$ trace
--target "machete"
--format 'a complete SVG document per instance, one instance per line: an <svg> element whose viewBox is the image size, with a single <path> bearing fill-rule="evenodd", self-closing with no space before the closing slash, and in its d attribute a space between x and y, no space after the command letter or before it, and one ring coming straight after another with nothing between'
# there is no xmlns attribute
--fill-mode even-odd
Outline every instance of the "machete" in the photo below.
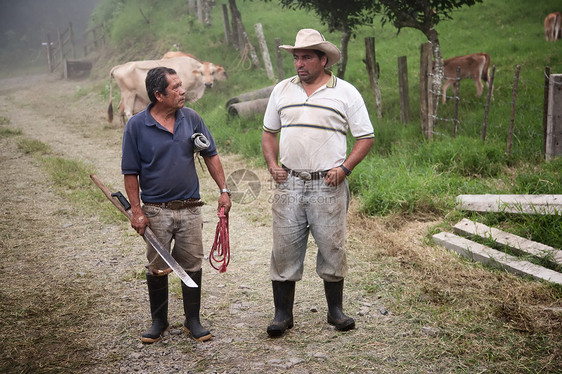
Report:
<svg viewBox="0 0 562 374"><path fill-rule="evenodd" d="M164 247L149 226L146 226L143 238L150 244L151 244L162 258L189 288L197 288L197 285ZM93 181L113 204L119 210L131 221L132 216L131 207L129 202L121 192L111 193L107 187L99 179L96 175L92 174L89 176Z"/></svg>

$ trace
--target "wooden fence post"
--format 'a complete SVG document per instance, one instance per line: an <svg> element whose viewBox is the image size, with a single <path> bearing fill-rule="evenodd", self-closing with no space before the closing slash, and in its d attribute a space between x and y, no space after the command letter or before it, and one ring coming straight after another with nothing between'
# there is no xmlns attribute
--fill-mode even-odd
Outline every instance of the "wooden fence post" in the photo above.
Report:
<svg viewBox="0 0 562 374"><path fill-rule="evenodd" d="M377 114L378 118L382 118L382 102L380 88L378 80L380 71L376 62L375 51L375 43L373 37L366 37L365 40L366 57L365 60L367 70L369 75L370 83L371 88L375 99L375 103L377 108Z"/></svg>
<svg viewBox="0 0 562 374"><path fill-rule="evenodd" d="M547 136L546 152L545 156L547 161L549 161L555 157L559 157L562 156L562 74L550 74L549 96L548 111Z"/></svg>
<svg viewBox="0 0 562 374"><path fill-rule="evenodd" d="M409 123L410 119L409 89L408 84L407 56L402 56L398 58L398 71L399 83L400 105L400 117L401 121L405 124Z"/></svg>
<svg viewBox="0 0 562 374"><path fill-rule="evenodd" d="M512 142L512 138L514 127L515 107L517 94L517 90L519 78L520 70L520 65L517 65L516 70L513 87L512 99L511 110L511 116L507 142L507 154L511 153Z"/></svg>
<svg viewBox="0 0 562 374"><path fill-rule="evenodd" d="M188 13L192 14L195 13L196 9L196 5L195 0L188 0Z"/></svg>
<svg viewBox="0 0 562 374"><path fill-rule="evenodd" d="M222 9L224 28L225 36L225 40L227 45L231 45L232 43L232 39L230 25L229 21L228 10L226 4L222 4Z"/></svg>
<svg viewBox="0 0 562 374"><path fill-rule="evenodd" d="M236 6L235 0L229 0L229 5L231 17L232 39L233 45L236 50L244 51L244 46L241 42L240 33L240 29L238 23L241 16Z"/></svg>
<svg viewBox="0 0 562 374"><path fill-rule="evenodd" d="M493 93L493 85L495 74L495 65L493 65L492 68L492 72L488 88L487 98L486 102L484 118L482 132L482 141L485 141L486 137L487 126L489 109L490 105L490 101Z"/></svg>
<svg viewBox="0 0 562 374"><path fill-rule="evenodd" d="M269 53L267 45L263 31L262 23L258 23L254 25L254 29L256 33L258 40L262 57L267 75L270 80L274 80L275 78Z"/></svg>
<svg viewBox="0 0 562 374"><path fill-rule="evenodd" d="M63 39L60 31L58 31L58 46L60 54L60 59L59 61L62 67L62 64L65 58L64 53L64 48Z"/></svg>
<svg viewBox="0 0 562 374"><path fill-rule="evenodd" d="M456 71L456 78L455 82L453 86L454 98L454 105L453 124L454 122L453 131L453 137L455 138L457 134L458 130L458 108L460 97L459 99L460 80L460 76L461 70L460 66L457 66Z"/></svg>
<svg viewBox="0 0 562 374"><path fill-rule="evenodd" d="M275 49L276 53L277 71L277 77L280 82L283 78L284 76L283 69L283 64L282 51L280 50L281 40L280 38L275 38L275 44L276 48Z"/></svg>
<svg viewBox="0 0 562 374"><path fill-rule="evenodd" d="M548 113L549 96L550 76L550 67L546 65L545 70L544 95L543 108L543 151L546 155L547 135Z"/></svg>
<svg viewBox="0 0 562 374"><path fill-rule="evenodd" d="M431 117L433 114L433 94L429 91L432 91L431 77L432 73L432 48L431 43L427 42L421 45L420 68L420 104L421 108L420 112L421 118L421 129L423 134L426 139L432 139L433 135L433 120Z"/></svg>
<svg viewBox="0 0 562 374"><path fill-rule="evenodd" d="M197 0L197 16L199 23L203 24L203 3L202 5L203 0Z"/></svg>
<svg viewBox="0 0 562 374"><path fill-rule="evenodd" d="M47 46L46 44L47 50L47 59L49 67L49 72L52 73L54 69L53 57L53 53L51 43L49 34L47 34Z"/></svg>

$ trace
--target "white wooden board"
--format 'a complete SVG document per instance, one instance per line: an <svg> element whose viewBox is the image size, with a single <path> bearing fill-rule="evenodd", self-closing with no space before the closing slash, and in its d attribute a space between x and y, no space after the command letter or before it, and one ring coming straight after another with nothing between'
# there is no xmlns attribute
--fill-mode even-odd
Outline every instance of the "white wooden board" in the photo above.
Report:
<svg viewBox="0 0 562 374"><path fill-rule="evenodd" d="M460 235L470 237L475 236L495 241L499 245L509 248L513 250L546 259L557 264L562 265L562 251L544 244L532 241L522 237L512 234L503 231L468 219L462 219L453 228L456 233Z"/></svg>
<svg viewBox="0 0 562 374"><path fill-rule="evenodd" d="M510 272L519 275L527 275L539 279L562 285L562 274L554 271L507 254L456 235L451 233L443 232L433 235L433 239L436 243L445 247L455 252L464 257L490 265Z"/></svg>
<svg viewBox="0 0 562 374"><path fill-rule="evenodd" d="M562 195L495 195L486 194L482 195L461 195L457 196L457 204L460 209L481 212L498 212L515 213L538 214L562 214Z"/></svg>

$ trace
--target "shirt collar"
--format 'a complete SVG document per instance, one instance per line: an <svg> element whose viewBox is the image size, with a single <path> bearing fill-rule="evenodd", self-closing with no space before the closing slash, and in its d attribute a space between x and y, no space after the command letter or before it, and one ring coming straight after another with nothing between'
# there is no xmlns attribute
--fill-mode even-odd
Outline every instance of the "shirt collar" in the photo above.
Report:
<svg viewBox="0 0 562 374"><path fill-rule="evenodd" d="M153 103L149 103L145 110L146 116L145 125L148 126L156 126L157 122L152 115L151 116L150 110L154 104ZM182 110L177 110L176 113L176 118L175 123L176 123L184 118L184 114Z"/></svg>

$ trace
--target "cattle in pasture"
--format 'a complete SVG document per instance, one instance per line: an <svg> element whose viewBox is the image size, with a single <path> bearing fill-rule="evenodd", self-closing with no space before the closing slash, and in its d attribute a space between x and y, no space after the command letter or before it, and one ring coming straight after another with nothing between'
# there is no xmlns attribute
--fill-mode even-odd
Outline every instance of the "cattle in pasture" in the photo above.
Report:
<svg viewBox="0 0 562 374"><path fill-rule="evenodd" d="M489 88L490 82L489 72L490 60L490 56L486 53L477 53L468 55L454 57L444 60L444 79L446 79L442 89L442 103L446 103L446 92L449 86L455 83L457 75L456 70L458 65L460 68L460 79L472 78L476 84L477 96L482 96L483 88L482 80L484 80Z"/></svg>
<svg viewBox="0 0 562 374"><path fill-rule="evenodd" d="M176 71L182 82L182 86L186 91L186 101L190 102L194 102L198 100L203 96L205 89L205 84L203 74L203 65L197 60L190 57L184 56L159 60L133 61L113 67L110 72L110 98L108 110L108 121L112 122L113 118L112 95L112 77L116 81L121 91L121 100L118 107L119 114L121 115L123 123L131 116L143 110L150 102L146 89L145 83L145 79L149 70L156 67L163 66L171 68Z"/></svg>
<svg viewBox="0 0 562 374"><path fill-rule="evenodd" d="M554 12L549 14L545 17L544 24L544 29L545 37L546 41L555 41L562 37L562 12Z"/></svg>
<svg viewBox="0 0 562 374"><path fill-rule="evenodd" d="M216 65L210 62L206 61L200 61L203 66L202 74L204 78L205 84L206 87L210 88L213 86L214 80L223 81L227 79L227 75L225 69L220 65ZM163 55L162 59L172 58L185 56L186 57L190 57L197 60L197 58L191 54L180 51L169 51Z"/></svg>

